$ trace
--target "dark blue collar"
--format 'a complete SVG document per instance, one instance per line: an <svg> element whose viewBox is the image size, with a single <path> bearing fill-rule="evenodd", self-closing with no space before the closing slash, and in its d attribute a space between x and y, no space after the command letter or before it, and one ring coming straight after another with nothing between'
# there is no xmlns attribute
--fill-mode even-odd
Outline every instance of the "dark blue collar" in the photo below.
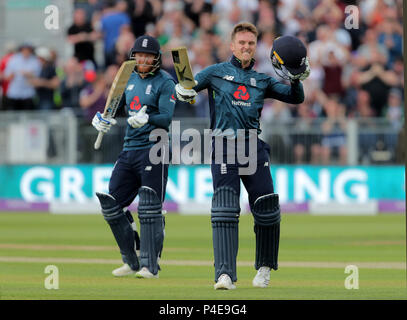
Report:
<svg viewBox="0 0 407 320"><path fill-rule="evenodd" d="M242 68L241 61L233 55L232 56L230 60L230 61L235 67ZM255 59L252 59L248 67L244 68L244 70L251 70L253 67L255 63Z"/></svg>

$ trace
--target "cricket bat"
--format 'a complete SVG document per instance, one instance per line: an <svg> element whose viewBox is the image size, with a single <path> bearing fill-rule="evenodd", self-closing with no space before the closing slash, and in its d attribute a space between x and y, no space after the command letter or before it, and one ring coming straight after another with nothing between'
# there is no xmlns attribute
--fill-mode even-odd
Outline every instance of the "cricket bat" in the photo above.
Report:
<svg viewBox="0 0 407 320"><path fill-rule="evenodd" d="M191 89L196 86L194 79L188 56L187 49L186 47L179 47L171 50L174 66L179 84L186 89ZM195 99L191 103L195 103Z"/></svg>
<svg viewBox="0 0 407 320"><path fill-rule="evenodd" d="M115 77L108 95L103 114L104 119L108 116L114 118L121 99L131 74L134 69L136 64L136 60L129 60L131 61L126 61L122 64ZM100 131L95 142L94 147L96 150L100 148L104 133Z"/></svg>

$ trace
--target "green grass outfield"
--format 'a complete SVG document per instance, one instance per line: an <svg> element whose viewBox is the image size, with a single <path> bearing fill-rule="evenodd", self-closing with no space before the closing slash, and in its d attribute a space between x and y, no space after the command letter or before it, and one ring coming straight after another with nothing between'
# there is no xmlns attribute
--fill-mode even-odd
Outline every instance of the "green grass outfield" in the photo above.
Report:
<svg viewBox="0 0 407 320"><path fill-rule="evenodd" d="M406 226L405 215L385 214L374 216L336 216L284 215L281 227L281 239L278 271L272 272L271 285L264 289L252 287L251 282L255 274L253 266L254 250L253 218L249 215L242 215L240 219L240 234L237 289L229 291L214 291L213 286L214 273L210 219L209 215L187 216L169 213L166 218L166 234L160 279L138 279L134 277L114 278L111 274L112 269L121 265L120 256L109 227L100 215L59 215L32 213L0 213L0 299L116 299L205 300L296 299L406 299ZM345 288L345 267L350 264L357 265L359 273L359 290L349 290ZM44 272L47 265L56 265L59 271L59 290L47 290L43 284L49 275Z"/></svg>

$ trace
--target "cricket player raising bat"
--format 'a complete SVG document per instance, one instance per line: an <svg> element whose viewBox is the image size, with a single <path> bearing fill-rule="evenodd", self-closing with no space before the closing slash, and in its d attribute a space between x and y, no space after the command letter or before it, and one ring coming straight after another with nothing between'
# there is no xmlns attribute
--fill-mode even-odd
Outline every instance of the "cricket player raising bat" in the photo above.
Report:
<svg viewBox="0 0 407 320"><path fill-rule="evenodd" d="M155 38L148 36L138 37L130 53L130 58L136 61L134 72L130 76L118 107L124 107L127 114L127 126L123 150L120 154L112 172L109 184L109 194L97 193L101 206L103 215L110 227L118 245L124 265L112 271L114 276L124 276L136 273L136 277L147 278L158 278L159 260L163 246L165 221L162 211L162 205L165 195L168 173L168 162L163 161L167 157L165 145L159 155L162 159L161 163L157 164L150 163L149 152L155 142L149 140L150 132L157 128L168 130L172 119L175 103L174 81L169 74L161 70L161 60L160 45ZM138 257L136 249L138 235L132 215L126 208L131 204L137 195L139 195L138 215L140 226L140 254ZM105 118L98 112L93 119L92 125L100 132L107 133L116 122L110 117Z"/></svg>
<svg viewBox="0 0 407 320"><path fill-rule="evenodd" d="M270 171L269 146L256 136L261 132L259 121L265 98L272 98L291 104L303 103L304 97L303 87L300 81L308 77L310 70L305 46L297 38L289 36L280 37L274 41L271 57L273 65L281 76L290 81L290 85L284 84L267 75L253 70L258 31L253 24L244 22L235 25L232 32L230 48L233 54L230 61L210 66L195 75L196 84L191 90L179 84L176 85L176 92L179 100L190 102L194 99L198 91L208 89L211 120L211 128L215 136L220 134L224 142L221 151L216 143L212 143L212 162L211 166L214 194L212 200L211 216L213 237L215 276L215 289L234 289L237 280L236 261L238 250L238 227L240 211L239 197L241 180L248 192L250 208L254 218L254 228L256 239L255 268L257 273L253 280L254 287L267 287L270 280L270 269L278 269L278 255L280 232L280 209L278 196L274 191L273 182ZM244 144L248 144L250 129L254 129L257 149L250 153L250 157L257 154L257 168L254 174L241 175L239 170L243 165L237 162L230 164L227 157L226 136L231 133L235 137L238 133L244 131ZM220 153L224 163L216 163L213 157Z"/></svg>

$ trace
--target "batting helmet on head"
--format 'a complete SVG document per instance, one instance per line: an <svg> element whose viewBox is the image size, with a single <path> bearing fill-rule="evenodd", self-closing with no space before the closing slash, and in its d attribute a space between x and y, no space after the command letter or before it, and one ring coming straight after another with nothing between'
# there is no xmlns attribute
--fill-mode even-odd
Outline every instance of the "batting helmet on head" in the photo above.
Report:
<svg viewBox="0 0 407 320"><path fill-rule="evenodd" d="M158 41L153 37L146 35L137 38L133 47L130 52L130 59L134 59L137 52L138 53L147 53L154 54L155 56L154 62L152 66L152 71L151 69L150 73L155 71L159 68L161 67L161 58L160 45Z"/></svg>
<svg viewBox="0 0 407 320"><path fill-rule="evenodd" d="M305 46L302 41L297 38L293 36L283 36L279 37L274 41L270 56L272 61L273 66L277 74L283 78L288 80L301 79L301 76L308 71L307 68L309 69L307 58L307 50Z"/></svg>

